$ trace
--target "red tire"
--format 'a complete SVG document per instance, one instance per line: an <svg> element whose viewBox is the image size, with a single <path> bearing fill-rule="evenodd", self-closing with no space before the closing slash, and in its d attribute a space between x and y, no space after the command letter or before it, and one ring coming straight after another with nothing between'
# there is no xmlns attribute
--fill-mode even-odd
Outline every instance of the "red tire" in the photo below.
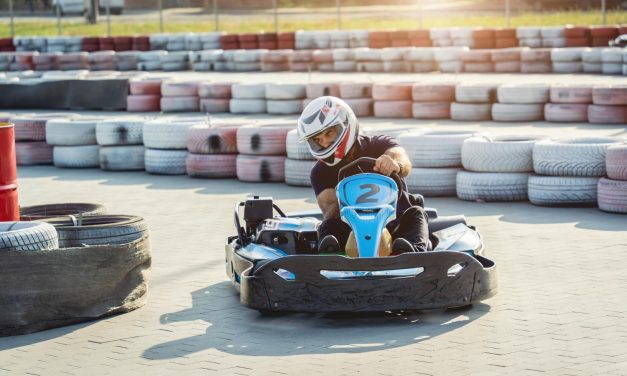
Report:
<svg viewBox="0 0 627 376"><path fill-rule="evenodd" d="M495 47L496 49L507 48L512 48L516 47L520 44L519 43L517 38L499 38L495 40Z"/></svg>
<svg viewBox="0 0 627 376"><path fill-rule="evenodd" d="M375 101L406 101L410 101L412 97L412 83L375 83L372 87L372 97ZM376 110L375 115L376 117ZM375 103L376 108L376 102Z"/></svg>
<svg viewBox="0 0 627 376"><path fill-rule="evenodd" d="M192 177L205 178L233 178L237 177L236 166L237 154L195 154L189 153L186 158L186 170L188 175Z"/></svg>
<svg viewBox="0 0 627 376"><path fill-rule="evenodd" d="M231 99L231 89L232 83L200 83L198 89L198 95L202 98L210 98Z"/></svg>
<svg viewBox="0 0 627 376"><path fill-rule="evenodd" d="M412 98L414 102L451 102L455 100L455 91L456 83L452 82L445 82L441 83L417 83L412 86Z"/></svg>
<svg viewBox="0 0 627 376"><path fill-rule="evenodd" d="M510 48L506 49L500 50L495 50L491 51L491 61L497 62L520 61L522 48Z"/></svg>
<svg viewBox="0 0 627 376"><path fill-rule="evenodd" d="M623 106L595 105L588 105L588 118L590 123L599 124L627 124L627 106Z"/></svg>
<svg viewBox="0 0 627 376"><path fill-rule="evenodd" d="M237 156L236 167L237 178L241 181L248 182L283 182L285 179L285 156L269 156L261 155L257 156L241 154Z"/></svg>
<svg viewBox="0 0 627 376"><path fill-rule="evenodd" d="M536 48L534 49L526 49L521 51L521 61L526 62L542 62L551 61L551 49L547 48Z"/></svg>
<svg viewBox="0 0 627 376"><path fill-rule="evenodd" d="M263 125L259 126L245 126L238 128L236 137L237 141L237 148L240 153L254 155L284 155L286 152L286 143L287 133L295 127L288 125Z"/></svg>
<svg viewBox="0 0 627 376"><path fill-rule="evenodd" d="M474 73L487 73L494 72L494 67L492 62L465 62L464 65L464 70L465 72Z"/></svg>
<svg viewBox="0 0 627 376"><path fill-rule="evenodd" d="M576 37L567 37L566 39L565 46L568 47L586 47L591 45L591 42L589 37L582 38Z"/></svg>
<svg viewBox="0 0 627 376"><path fill-rule="evenodd" d="M610 105L623 106L627 105L627 85L605 85L601 86L597 86L593 88L592 95L593 103L599 105Z"/></svg>
<svg viewBox="0 0 627 376"><path fill-rule="evenodd" d="M161 95L127 95L127 111L134 112L143 112L160 111L160 105Z"/></svg>
<svg viewBox="0 0 627 376"><path fill-rule="evenodd" d="M606 158L606 167L607 175L610 179L627 181L627 144L623 144L619 145L614 145L609 147L607 151Z"/></svg>
<svg viewBox="0 0 627 376"><path fill-rule="evenodd" d="M412 117L418 119L450 119L450 102L414 102L412 105Z"/></svg>
<svg viewBox="0 0 627 376"><path fill-rule="evenodd" d="M237 131L238 127L228 126L220 127L194 126L187 131L187 148L190 153L199 154L226 154L237 153Z"/></svg>
<svg viewBox="0 0 627 376"><path fill-rule="evenodd" d="M492 54L490 50L480 49L473 50L462 51L460 54L460 59L464 62L490 62Z"/></svg>
<svg viewBox="0 0 627 376"><path fill-rule="evenodd" d="M594 38L601 38L612 39L617 37L619 32L619 28L617 27L607 27L595 26L597 27L592 27L590 30L590 35Z"/></svg>
<svg viewBox="0 0 627 376"><path fill-rule="evenodd" d="M562 104L546 103L544 109L544 116L546 121L553 122L588 122L588 104Z"/></svg>
<svg viewBox="0 0 627 376"><path fill-rule="evenodd" d="M585 104L592 103L592 85L556 85L550 87L550 101L553 103L562 103Z"/></svg>
<svg viewBox="0 0 627 376"><path fill-rule="evenodd" d="M130 94L135 95L161 95L161 87L162 79L151 79L149 80L130 80L129 83Z"/></svg>
<svg viewBox="0 0 627 376"><path fill-rule="evenodd" d="M30 165L53 164L53 146L49 145L45 142L18 142L15 144L16 148L16 157L17 165Z"/></svg>
<svg viewBox="0 0 627 376"><path fill-rule="evenodd" d="M600 209L607 212L627 214L627 181L613 180L604 178L600 178L598 185L598 204Z"/></svg>

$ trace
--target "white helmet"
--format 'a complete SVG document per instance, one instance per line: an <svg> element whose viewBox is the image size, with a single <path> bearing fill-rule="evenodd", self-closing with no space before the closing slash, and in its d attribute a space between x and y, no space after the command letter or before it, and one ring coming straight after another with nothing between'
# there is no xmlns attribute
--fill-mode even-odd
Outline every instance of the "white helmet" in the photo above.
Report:
<svg viewBox="0 0 627 376"><path fill-rule="evenodd" d="M358 123L354 113L347 103L338 98L330 96L324 96L315 99L304 109L298 121L298 134L301 140L306 142L309 150L314 157L319 160L330 166L336 165L346 156L354 144L359 134ZM312 138L329 129L335 129L337 135L335 139L328 147L324 148Z"/></svg>

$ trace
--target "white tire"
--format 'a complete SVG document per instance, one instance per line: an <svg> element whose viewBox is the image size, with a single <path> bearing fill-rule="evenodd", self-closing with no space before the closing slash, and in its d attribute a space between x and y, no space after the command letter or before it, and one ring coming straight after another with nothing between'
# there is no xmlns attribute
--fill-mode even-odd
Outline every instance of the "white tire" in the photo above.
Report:
<svg viewBox="0 0 627 376"><path fill-rule="evenodd" d="M520 27L516 28L516 37L519 38L540 38L541 36L541 28L532 26L526 27L528 26L522 26L524 27Z"/></svg>
<svg viewBox="0 0 627 376"><path fill-rule="evenodd" d="M412 83L375 83L372 87L372 98L376 101L404 101L411 100L412 96Z"/></svg>
<svg viewBox="0 0 627 376"><path fill-rule="evenodd" d="M53 162L55 167L66 168L99 168L99 145L87 145L85 146L55 146L53 149Z"/></svg>
<svg viewBox="0 0 627 376"><path fill-rule="evenodd" d="M582 53L582 61L585 63L596 63L594 64L602 63L602 52L604 48L600 48L598 47L596 48L586 48Z"/></svg>
<svg viewBox="0 0 627 376"><path fill-rule="evenodd" d="M566 47L566 38L562 37L557 37L559 38L543 38L542 41L542 47L549 48L559 48Z"/></svg>
<svg viewBox="0 0 627 376"><path fill-rule="evenodd" d="M538 48L542 47L542 39L540 38L519 38L519 44L521 47L534 48Z"/></svg>
<svg viewBox="0 0 627 376"><path fill-rule="evenodd" d="M166 81L162 82L161 87L161 92L162 96L167 97L183 97L198 96L198 84L193 82L177 81L171 80L173 81Z"/></svg>
<svg viewBox="0 0 627 376"><path fill-rule="evenodd" d="M356 83L353 82L349 83L340 83L340 95L342 99L361 98L372 98L372 83Z"/></svg>
<svg viewBox="0 0 627 376"><path fill-rule="evenodd" d="M186 160L186 170L188 175L192 177L203 178L236 178L236 164L237 154L196 154L188 153Z"/></svg>
<svg viewBox="0 0 627 376"><path fill-rule="evenodd" d="M558 26L554 27L543 27L540 29L541 37L546 39L549 38L561 38L565 37L565 27L561 26Z"/></svg>
<svg viewBox="0 0 627 376"><path fill-rule="evenodd" d="M498 136L494 137L482 136L477 136L466 139L462 144L461 155L462 162L464 169L476 172L533 172L532 149L537 139L533 138L514 136Z"/></svg>
<svg viewBox="0 0 627 376"><path fill-rule="evenodd" d="M99 158L100 168L106 171L140 171L144 170L145 163L144 162L145 148L141 145L133 145L129 146L109 146L100 148Z"/></svg>
<svg viewBox="0 0 627 376"><path fill-rule="evenodd" d="M586 73L602 73L602 63L594 63L584 62L583 65L583 72Z"/></svg>
<svg viewBox="0 0 627 376"><path fill-rule="evenodd" d="M458 198L471 201L523 201L527 199L528 181L529 173L482 173L461 171L457 173L456 189Z"/></svg>
<svg viewBox="0 0 627 376"><path fill-rule="evenodd" d="M231 99L229 104L230 112L234 114L251 114L266 113L267 109L266 99Z"/></svg>
<svg viewBox="0 0 627 376"><path fill-rule="evenodd" d="M333 64L333 71L338 72L352 72L357 71L357 63L353 61L335 61Z"/></svg>
<svg viewBox="0 0 627 376"><path fill-rule="evenodd" d="M465 103L451 102L451 120L468 121L476 121L491 120L491 110L492 104L488 103Z"/></svg>
<svg viewBox="0 0 627 376"><path fill-rule="evenodd" d="M497 94L499 103L518 104L543 104L549 101L550 86L547 84L505 84L498 87Z"/></svg>
<svg viewBox="0 0 627 376"><path fill-rule="evenodd" d="M286 145L287 156L289 159L304 160L315 160L305 142L300 140L296 129L287 132Z"/></svg>
<svg viewBox="0 0 627 376"><path fill-rule="evenodd" d="M498 73L517 73L521 71L521 65L520 61L500 61L494 63L494 71Z"/></svg>
<svg viewBox="0 0 627 376"><path fill-rule="evenodd" d="M601 62L604 63L613 63L622 64L623 62L623 49L614 47L615 48L606 48L602 50L601 51Z"/></svg>
<svg viewBox="0 0 627 376"><path fill-rule="evenodd" d="M606 158L606 165L607 175L610 179L619 180L623 180L627 181L627 143L622 143L624 144L614 145L609 147L607 151Z"/></svg>
<svg viewBox="0 0 627 376"><path fill-rule="evenodd" d="M552 65L550 61L525 61L521 63L521 70L520 68L521 73L552 73Z"/></svg>
<svg viewBox="0 0 627 376"><path fill-rule="evenodd" d="M311 170L317 162L316 161L291 159L287 158L289 159L285 159L285 180L286 184L294 186L302 186L306 187L311 186L310 176Z"/></svg>
<svg viewBox="0 0 627 376"><path fill-rule="evenodd" d="M459 61L461 60L461 56L462 52L470 50L468 47L447 47L434 50L434 60L440 63L444 62Z"/></svg>
<svg viewBox="0 0 627 376"><path fill-rule="evenodd" d="M237 141L237 146L239 153L254 155L286 155L286 141L288 132L294 129L294 126L284 125L262 125L260 126L243 126L238 128L236 137Z"/></svg>
<svg viewBox="0 0 627 376"><path fill-rule="evenodd" d="M413 167L433 168L446 167L459 167L462 165L461 158L461 150L464 140L471 137L477 133L474 131L429 131L425 132L409 132L400 134L397 138L401 146L404 147L412 163Z"/></svg>
<svg viewBox="0 0 627 376"><path fill-rule="evenodd" d="M598 185L598 204L600 209L607 212L627 214L627 181L622 181L600 178Z"/></svg>
<svg viewBox="0 0 627 376"><path fill-rule="evenodd" d="M161 97L160 103L160 107L163 112L199 112L199 98L196 96L181 96L179 97Z"/></svg>
<svg viewBox="0 0 627 376"><path fill-rule="evenodd" d="M585 48L553 48L550 54L552 62L581 62L582 58L582 54Z"/></svg>
<svg viewBox="0 0 627 376"><path fill-rule="evenodd" d="M238 128L233 126L215 127L210 127L207 125L194 125L187 130L187 148L190 153L199 154L226 154L237 153L237 147L236 136Z"/></svg>
<svg viewBox="0 0 627 376"><path fill-rule="evenodd" d="M286 157L282 156L250 155L245 155L241 154L237 156L236 164L237 176L238 180L246 182L283 182L285 179L285 161Z"/></svg>
<svg viewBox="0 0 627 376"><path fill-rule="evenodd" d="M413 102L412 107L412 117L418 119L450 119L450 102Z"/></svg>
<svg viewBox="0 0 627 376"><path fill-rule="evenodd" d="M455 100L455 89L457 84L454 82L444 82L440 83L415 83L412 87L412 98L414 102L451 102Z"/></svg>
<svg viewBox="0 0 627 376"><path fill-rule="evenodd" d="M66 146L89 145L96 144L96 124L102 118L78 118L76 119L51 119L46 124L46 142L51 145L60 146Z"/></svg>
<svg viewBox="0 0 627 376"><path fill-rule="evenodd" d="M463 83L456 86L455 93L456 101L462 103L493 103L496 99L497 88L500 86L495 83L478 84L476 83Z"/></svg>
<svg viewBox="0 0 627 376"><path fill-rule="evenodd" d="M544 116L546 121L553 122L573 122L584 123L588 121L588 104L582 104L546 103L544 107Z"/></svg>
<svg viewBox="0 0 627 376"><path fill-rule="evenodd" d="M584 205L595 204L597 201L597 187L599 178L595 177L568 177L562 176L558 177L552 176L541 176L533 175L529 177L528 190L529 201L534 205L547 206L574 205Z"/></svg>
<svg viewBox="0 0 627 376"><path fill-rule="evenodd" d="M407 50L404 55L404 60L412 62L430 62L434 61L434 48L412 48L414 49Z"/></svg>
<svg viewBox="0 0 627 376"><path fill-rule="evenodd" d="M410 193L416 193L421 194L426 197L456 197L456 179L457 173L462 170L459 168L412 168L411 172L405 179Z"/></svg>
<svg viewBox="0 0 627 376"><path fill-rule="evenodd" d="M103 120L98 122L96 126L96 139L98 144L103 146L110 145L139 145L143 144L143 125L145 121L141 118L130 118L120 118Z"/></svg>
<svg viewBox="0 0 627 376"><path fill-rule="evenodd" d="M621 75L622 73L622 63L602 63L602 67L601 71L603 74L614 75Z"/></svg>
<svg viewBox="0 0 627 376"><path fill-rule="evenodd" d="M331 96L340 97L340 87L338 83L310 83L306 85L306 98L317 98L323 96Z"/></svg>
<svg viewBox="0 0 627 376"><path fill-rule="evenodd" d="M468 62L464 63L464 72L475 73L489 73L494 71L494 67L492 62Z"/></svg>
<svg viewBox="0 0 627 376"><path fill-rule="evenodd" d="M268 100L266 104L268 114L284 115L293 114L300 114L303 110L303 104L302 99L298 99L294 100Z"/></svg>
<svg viewBox="0 0 627 376"><path fill-rule="evenodd" d="M265 87L265 98L269 100L289 100L300 99L305 98L306 90L306 86L303 84L277 83L268 83Z"/></svg>
<svg viewBox="0 0 627 376"><path fill-rule="evenodd" d="M54 226L48 223L33 221L24 221L22 222L0 222L0 252L13 251L21 252L22 251L41 251L54 250L59 248L58 234Z"/></svg>
<svg viewBox="0 0 627 376"><path fill-rule="evenodd" d="M174 175L182 175L186 174L186 159L188 152L185 150L168 150L148 149L145 150L145 171L151 174Z"/></svg>
<svg viewBox="0 0 627 376"><path fill-rule="evenodd" d="M562 73L566 74L579 73L583 72L583 63L579 62L553 62L552 67L553 73Z"/></svg>
<svg viewBox="0 0 627 376"><path fill-rule="evenodd" d="M233 56L233 61L240 63L244 63L259 62L261 55L268 52L268 50L262 49L255 49L253 50L238 50L234 51Z"/></svg>
<svg viewBox="0 0 627 376"><path fill-rule="evenodd" d="M585 104L592 103L592 95L593 89L591 85L567 84L560 84L556 85L552 85L550 89L550 103L562 103Z"/></svg>
<svg viewBox="0 0 627 376"><path fill-rule="evenodd" d="M357 61L381 61L382 57L381 56L381 50L377 49L362 48L354 51L354 59Z"/></svg>
<svg viewBox="0 0 627 376"><path fill-rule="evenodd" d="M605 162L607 149L612 145L619 143L621 139L613 138L579 138L575 139L551 140L545 140L537 142L534 146L533 153L534 172L541 175L560 176L578 176L589 177L604 176L606 173L606 167Z"/></svg>
<svg viewBox="0 0 627 376"><path fill-rule="evenodd" d="M415 62L411 63L411 68L413 72L418 73L425 73L434 72L438 70L437 65L438 64L433 61L429 62Z"/></svg>
<svg viewBox="0 0 627 376"><path fill-rule="evenodd" d="M233 84L231 88L232 98L237 99L265 99L266 87L265 83L253 84Z"/></svg>
<svg viewBox="0 0 627 376"><path fill-rule="evenodd" d="M491 113L493 121L511 122L534 121L540 121L544 119L544 104L521 104L499 103L494 103L492 107Z"/></svg>
<svg viewBox="0 0 627 376"><path fill-rule="evenodd" d="M445 73L458 73L463 72L464 63L459 60L455 60L457 61L451 61L439 62L438 65L440 72Z"/></svg>
<svg viewBox="0 0 627 376"><path fill-rule="evenodd" d="M203 120L193 121L179 121L172 119L161 119L146 122L143 127L143 143L147 148L156 149L176 149L187 150L187 133L190 128L195 125L202 125L204 124Z"/></svg>

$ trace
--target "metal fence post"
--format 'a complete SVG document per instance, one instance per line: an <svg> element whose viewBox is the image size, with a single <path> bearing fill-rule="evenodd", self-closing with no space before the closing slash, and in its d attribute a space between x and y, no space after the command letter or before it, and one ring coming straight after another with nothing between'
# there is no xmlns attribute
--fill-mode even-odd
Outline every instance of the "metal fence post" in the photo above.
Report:
<svg viewBox="0 0 627 376"><path fill-rule="evenodd" d="M602 12L602 23L604 27L606 24L607 19L606 18L607 13L606 10L606 0L602 0L601 2Z"/></svg>
<svg viewBox="0 0 627 376"><path fill-rule="evenodd" d="M158 0L159 16L160 33L163 33L164 31L163 18L163 7L162 0Z"/></svg>
<svg viewBox="0 0 627 376"><path fill-rule="evenodd" d="M337 25L337 29L340 30L341 30L341 0L336 0Z"/></svg>
<svg viewBox="0 0 627 376"><path fill-rule="evenodd" d="M277 6L278 8L277 1L278 0L273 0L274 19L274 29L275 33L278 33L278 11Z"/></svg>
<svg viewBox="0 0 627 376"><path fill-rule="evenodd" d="M14 36L14 23L13 4L13 0L9 0L9 4L10 20L10 32L12 39Z"/></svg>
<svg viewBox="0 0 627 376"><path fill-rule="evenodd" d="M505 0L505 8L506 26L509 28L511 24L510 15L510 0Z"/></svg>
<svg viewBox="0 0 627 376"><path fill-rule="evenodd" d="M214 22L215 32L219 31L219 20L218 5L217 0L213 0L213 6Z"/></svg>
<svg viewBox="0 0 627 376"><path fill-rule="evenodd" d="M107 25L107 34L110 38L111 36L111 29L110 10L110 0L106 0L106 7Z"/></svg>

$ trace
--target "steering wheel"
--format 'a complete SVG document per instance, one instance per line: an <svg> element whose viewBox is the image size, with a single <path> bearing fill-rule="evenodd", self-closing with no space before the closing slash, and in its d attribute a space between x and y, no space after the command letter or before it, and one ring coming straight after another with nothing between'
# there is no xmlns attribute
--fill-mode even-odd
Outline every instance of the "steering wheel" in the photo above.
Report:
<svg viewBox="0 0 627 376"><path fill-rule="evenodd" d="M346 173L350 168L357 167L359 168L359 165L363 163L368 165L372 170L376 164L376 159L368 157L361 157L349 163L345 166L340 169L338 173L338 180L342 181L341 180L345 178ZM396 184L398 189L399 198L403 190L404 186L401 178L399 174L394 171L390 176Z"/></svg>

